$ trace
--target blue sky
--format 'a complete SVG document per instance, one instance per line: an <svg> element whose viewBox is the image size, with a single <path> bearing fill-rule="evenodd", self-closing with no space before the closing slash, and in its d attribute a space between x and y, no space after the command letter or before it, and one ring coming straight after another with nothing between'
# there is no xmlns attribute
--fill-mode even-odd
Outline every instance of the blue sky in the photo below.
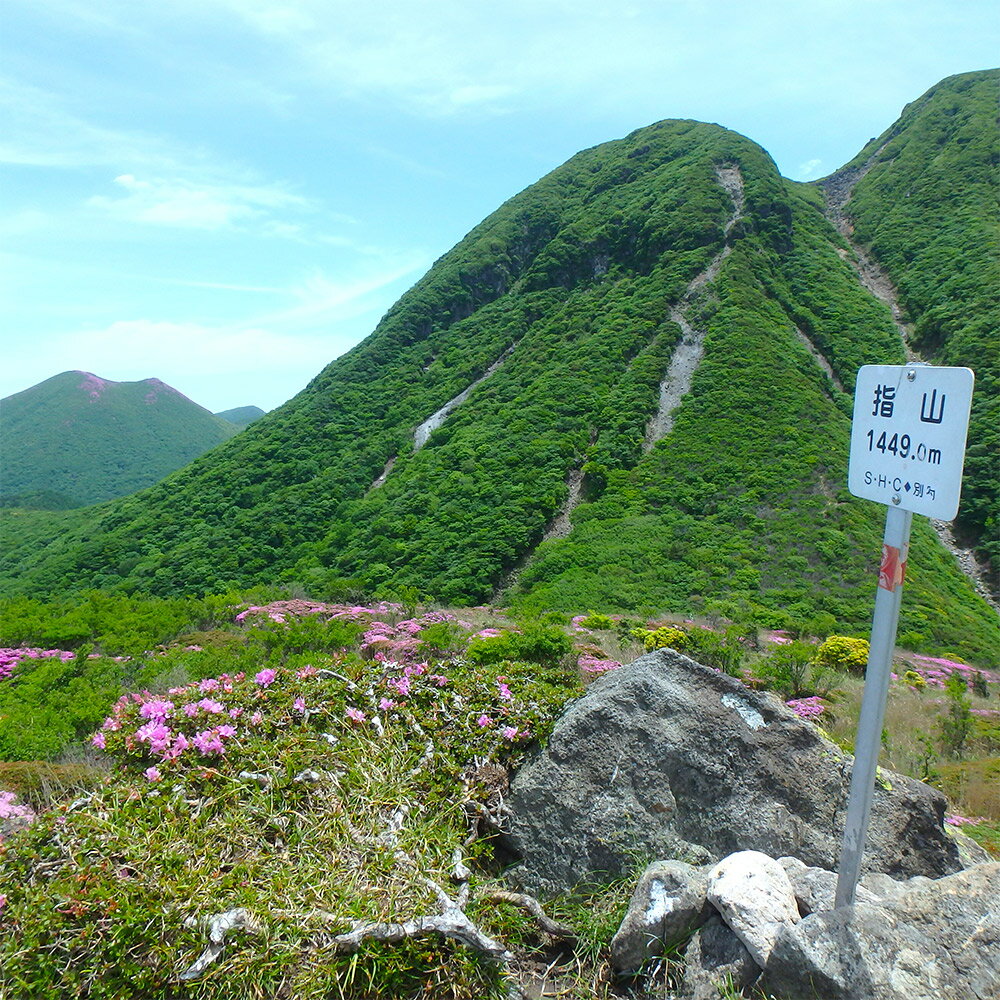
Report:
<svg viewBox="0 0 1000 1000"><path fill-rule="evenodd" d="M946 75L992 66L1000 49L1000 20L993 0L759 0L640 0L618 3L587 0L393 0L5 0L0 47L0 320L3 339L0 397L19 391L62 371L79 368L119 382L157 376L213 411L252 403L269 410L298 392L323 366L371 332L387 308L441 255L501 203L577 152L664 118L695 118L731 127L765 146L786 176L803 181L830 173L891 124L904 106Z"/></svg>

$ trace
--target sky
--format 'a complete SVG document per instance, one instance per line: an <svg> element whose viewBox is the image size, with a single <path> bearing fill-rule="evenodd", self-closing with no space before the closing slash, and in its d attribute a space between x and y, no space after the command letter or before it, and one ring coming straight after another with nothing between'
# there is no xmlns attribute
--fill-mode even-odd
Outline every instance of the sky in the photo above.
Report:
<svg viewBox="0 0 1000 1000"><path fill-rule="evenodd" d="M904 106L947 75L991 67L1000 52L1000 21L994 0L602 0L350 0L4 0L0 59L0 398L78 368L118 382L157 377L214 412L248 404L271 410L298 392L327 364L369 334L389 307L441 256L494 209L577 152L668 117L717 122L762 144L786 177L806 181L831 173L892 124Z"/></svg>

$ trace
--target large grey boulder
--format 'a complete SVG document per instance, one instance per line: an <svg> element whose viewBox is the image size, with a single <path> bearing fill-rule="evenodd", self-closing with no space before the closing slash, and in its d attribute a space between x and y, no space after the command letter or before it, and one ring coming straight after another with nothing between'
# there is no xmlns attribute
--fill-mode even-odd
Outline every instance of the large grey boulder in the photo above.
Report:
<svg viewBox="0 0 1000 1000"><path fill-rule="evenodd" d="M937 880L919 878L895 887L881 901L815 913L781 929L757 986L770 996L794 1000L808 994L830 1000L996 1000L1000 995L1000 864L992 862ZM880 879L875 884L886 890Z"/></svg>
<svg viewBox="0 0 1000 1000"><path fill-rule="evenodd" d="M560 717L547 747L517 772L508 799L507 845L522 859L510 877L533 889L558 889L595 877L615 877L633 868L637 859L676 858L702 865L741 850L757 850L774 857L795 855L808 865L836 870L852 760L776 699L670 650L659 650L600 678ZM943 831L944 797L916 780L886 772L875 791L865 868L904 878L919 874L938 878L961 869L956 845Z"/></svg>

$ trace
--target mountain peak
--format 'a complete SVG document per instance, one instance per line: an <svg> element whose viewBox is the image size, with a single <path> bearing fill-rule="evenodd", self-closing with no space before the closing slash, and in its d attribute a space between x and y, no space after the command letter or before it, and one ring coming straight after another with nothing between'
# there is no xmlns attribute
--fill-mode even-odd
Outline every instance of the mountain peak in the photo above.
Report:
<svg viewBox="0 0 1000 1000"><path fill-rule="evenodd" d="M218 418L157 377L133 382L116 382L86 371L67 371L1 401L0 420L4 440L3 505L74 507L94 503L135 492L155 483L237 432L238 428Z"/></svg>

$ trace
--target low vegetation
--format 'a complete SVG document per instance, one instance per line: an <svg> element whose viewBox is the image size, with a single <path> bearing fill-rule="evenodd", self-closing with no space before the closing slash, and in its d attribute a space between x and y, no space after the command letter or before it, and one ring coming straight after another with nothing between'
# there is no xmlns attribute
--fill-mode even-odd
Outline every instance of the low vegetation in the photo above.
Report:
<svg viewBox="0 0 1000 1000"><path fill-rule="evenodd" d="M855 669L865 641L835 634L819 637L714 620L632 619L606 613L524 620L489 608L443 610L390 601L341 606L263 591L201 599L144 599L94 594L77 603L8 602L3 614L0 709L3 725L0 822L8 831L0 846L0 985L20 996L44 998L181 997L501 997L546 985L570 998L644 993L642 982L613 983L605 950L626 906L631 884L592 885L539 903L510 892L501 878L505 859L494 838L511 770L547 735L562 706L596 677L662 644L722 658L719 666L753 685L774 685L795 711L849 746L861 682ZM884 763L940 784L953 798L952 822L994 847L1000 835L1000 801L989 779L1000 751L999 674L954 659L900 653L891 692ZM791 649L803 667L793 691L776 682ZM668 982L679 970L670 961L655 974Z"/></svg>

